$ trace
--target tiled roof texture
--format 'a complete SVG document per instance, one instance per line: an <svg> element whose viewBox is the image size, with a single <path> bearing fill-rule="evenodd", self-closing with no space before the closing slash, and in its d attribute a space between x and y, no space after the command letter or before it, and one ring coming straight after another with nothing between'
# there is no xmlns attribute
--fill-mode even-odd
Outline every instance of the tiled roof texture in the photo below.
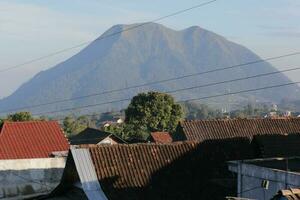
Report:
<svg viewBox="0 0 300 200"><path fill-rule="evenodd" d="M204 120L186 121L180 122L185 139L190 140L195 140L200 141L220 139L225 139L237 137L246 137L252 139L253 135L272 134L279 134L300 133L300 118L288 118L282 119L235 119L213 120Z"/></svg>
<svg viewBox="0 0 300 200"><path fill-rule="evenodd" d="M59 124L55 121L32 121L28 122L4 122L0 135L0 159L16 159L39 158L46 158L50 156L52 152L57 151L67 151L69 148L69 144L63 133Z"/></svg>
<svg viewBox="0 0 300 200"><path fill-rule="evenodd" d="M287 135L262 135L254 136L252 143L257 146L255 146L258 151L257 154L258 157L285 157L296 156L300 156L300 150L299 152L300 142L300 134L291 134Z"/></svg>
<svg viewBox="0 0 300 200"><path fill-rule="evenodd" d="M152 132L151 134L152 140L156 143L171 143L173 140L171 136L168 132Z"/></svg>
<svg viewBox="0 0 300 200"><path fill-rule="evenodd" d="M89 148L99 181L104 192L108 197L110 199L119 199L122 195L126 195L121 199L142 199L146 197L129 196L132 195L144 195L138 193L137 190L142 188L143 192L153 186L150 182L154 180L154 177L162 177L162 175L156 176L154 175L166 167L171 165L178 159L180 159L197 148L198 143L192 142L187 142L183 143L179 142L180 143L164 144L153 144L155 143L146 144L116 145L91 147ZM177 173L176 176L185 171L188 173L193 173L189 167L192 163L187 164L184 162L184 170L173 171L171 170L166 170L168 174ZM199 160L198 156L186 156L190 159ZM173 166L180 167L182 163ZM154 191L150 194L157 195ZM160 191L159 193L167 192L165 191ZM158 181L160 185L163 182ZM200 155L199 151L196 155ZM155 195L155 199L159 198ZM185 184L190 186L192 184ZM189 177L185 175L184 177Z"/></svg>

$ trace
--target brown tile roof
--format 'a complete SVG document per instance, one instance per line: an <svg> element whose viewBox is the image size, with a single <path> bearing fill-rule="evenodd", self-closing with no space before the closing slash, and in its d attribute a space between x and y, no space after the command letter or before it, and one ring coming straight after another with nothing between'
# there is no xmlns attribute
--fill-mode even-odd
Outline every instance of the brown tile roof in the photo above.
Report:
<svg viewBox="0 0 300 200"><path fill-rule="evenodd" d="M299 152L300 142L300 134L290 134L288 135L260 135L254 136L252 142L257 152L257 156L266 158L269 157L285 157L296 156L300 156L300 150Z"/></svg>
<svg viewBox="0 0 300 200"><path fill-rule="evenodd" d="M75 150L80 150L84 151L88 150L89 154L84 154L76 155L76 151L70 152L64 173L64 177L60 187L61 190L68 185L77 182L76 172L78 168L74 163L74 153L79 165L83 164L86 168L90 166L90 163L80 162L79 158L84 155L91 156L92 164L96 172L97 178L105 194L110 200L121 199L125 200L150 199L162 200L175 199L212 199L209 197L214 197L214 199L222 199L226 195L234 195L236 186L235 178L232 178L232 173L228 171L226 161L252 158L252 153L249 140L244 138L235 138L229 140L206 142L201 143L192 141L178 142L167 144L148 143L136 144L98 145L81 145ZM90 178L90 170L79 171Z"/></svg>
<svg viewBox="0 0 300 200"><path fill-rule="evenodd" d="M50 157L52 152L61 151L68 151L69 147L69 143L65 137L64 134L59 125L56 121L31 121L27 122L4 122L3 126L0 133L0 159L15 159L38 158L45 158Z"/></svg>
<svg viewBox="0 0 300 200"><path fill-rule="evenodd" d="M168 132L152 132L151 135L151 141L155 142L156 143L172 143L173 140L171 136Z"/></svg>
<svg viewBox="0 0 300 200"><path fill-rule="evenodd" d="M213 120L202 120L188 121L184 121L180 123L183 133L184 139L191 140L203 141L207 140L224 139L232 138L237 137L246 137L252 139L253 135L272 134L281 134L300 133L300 118L286 118L284 119L235 119Z"/></svg>
<svg viewBox="0 0 300 200"><path fill-rule="evenodd" d="M99 181L104 192L107 195L108 199L145 199L150 194L145 191L150 190L151 195L156 196L153 199L170 199L165 196L165 198L160 198L160 195L175 195L176 193L176 189L184 193L188 193L187 191L183 192L176 184L185 185L192 194L192 188L198 187L197 182L201 181L201 177L197 177L197 173L193 173L192 167L201 171L200 166L200 153L197 152L196 156L187 156L192 152L197 151L198 143L192 142L188 142L180 143L164 144L165 145L152 143L148 144L142 144L120 145L89 147L89 148ZM192 173L196 180L187 183L183 177L180 184L177 179L177 181L167 178L168 176L177 177L179 176L192 178L188 175ZM184 159L193 160L194 162L187 162L177 163L179 159ZM167 191L170 190L169 186L172 186L172 191ZM196 162L198 167L193 166ZM180 194L184 196L188 194ZM174 166L176 170L172 169ZM183 188L185 186L179 186Z"/></svg>

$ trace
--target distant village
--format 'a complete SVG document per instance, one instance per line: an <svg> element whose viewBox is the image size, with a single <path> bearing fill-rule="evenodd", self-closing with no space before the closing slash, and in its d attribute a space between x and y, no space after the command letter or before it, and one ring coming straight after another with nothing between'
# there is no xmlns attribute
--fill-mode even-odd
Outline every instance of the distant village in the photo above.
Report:
<svg viewBox="0 0 300 200"><path fill-rule="evenodd" d="M160 101L165 94L159 93L147 93L158 98L151 98L137 105L137 98L133 98L125 113L125 118L121 116L103 121L97 125L88 123L77 134L67 134L74 122L70 118L62 120L36 119L27 112L22 112L8 115L2 122L0 137L0 199L34 199L65 200L69 199L112 200L126 199L130 200L147 199L220 199L240 200L253 199L300 199L300 159L299 155L300 139L300 118L287 112L283 115L279 115L277 106L273 105L269 113L262 117L243 118L195 119L178 118L174 115L167 115L169 105L173 110L178 105L172 101ZM147 137L138 137L133 133L146 130L137 128L137 123L144 121L150 127ZM170 127L173 123L174 128L158 128L161 127ZM123 131L118 131L121 126ZM158 111L162 108L163 112Z"/></svg>

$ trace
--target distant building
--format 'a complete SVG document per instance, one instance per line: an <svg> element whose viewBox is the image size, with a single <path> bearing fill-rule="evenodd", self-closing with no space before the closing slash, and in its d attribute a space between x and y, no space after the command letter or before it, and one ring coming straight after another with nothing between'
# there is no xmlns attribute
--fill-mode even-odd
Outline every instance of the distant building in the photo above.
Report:
<svg viewBox="0 0 300 200"><path fill-rule="evenodd" d="M300 186L300 158L295 157L293 158L282 158L260 159L249 160L239 161L232 161L228 162L229 170L237 174L237 197L261 200L270 199L280 190L291 188L298 187Z"/></svg>
<svg viewBox="0 0 300 200"><path fill-rule="evenodd" d="M172 137L171 137L170 133L166 132L152 132L150 135L150 139L149 137L150 142L165 144L172 143L173 141Z"/></svg>
<svg viewBox="0 0 300 200"><path fill-rule="evenodd" d="M124 123L124 120L122 118L118 118L112 121L106 121L102 122L102 127L108 127L112 125L116 125Z"/></svg>
<svg viewBox="0 0 300 200"><path fill-rule="evenodd" d="M34 197L43 194L48 193L57 186L61 178L63 170L65 166L66 158L69 148L69 144L62 130L57 122L53 121L32 121L30 122L4 122L0 134L0 198L11 198L22 199Z"/></svg>
<svg viewBox="0 0 300 200"><path fill-rule="evenodd" d="M87 128L78 134L70 138L71 143L72 145L89 144L121 144L126 143L124 140L114 134L96 129L91 128Z"/></svg>

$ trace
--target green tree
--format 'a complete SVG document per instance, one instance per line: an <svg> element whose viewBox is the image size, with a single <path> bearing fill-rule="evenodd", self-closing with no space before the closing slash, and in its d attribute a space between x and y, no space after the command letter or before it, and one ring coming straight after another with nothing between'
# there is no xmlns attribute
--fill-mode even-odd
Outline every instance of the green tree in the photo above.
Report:
<svg viewBox="0 0 300 200"><path fill-rule="evenodd" d="M150 131L166 131L173 132L175 131L179 121L183 115L182 107L174 102L174 98L170 95L164 93L154 92L149 92L147 93L141 93L134 97L128 107L125 111L125 120L126 126L124 129L124 134L128 137L134 136L143 138L149 136Z"/></svg>
<svg viewBox="0 0 300 200"><path fill-rule="evenodd" d="M7 118L8 121L16 121L14 122L21 121L29 121L33 120L33 118L30 112L16 112L18 113L8 115Z"/></svg>
<svg viewBox="0 0 300 200"><path fill-rule="evenodd" d="M85 116L81 116L77 118L72 116L68 116L64 118L63 123L63 128L65 132L68 136L74 135L82 131L89 126L89 119Z"/></svg>

